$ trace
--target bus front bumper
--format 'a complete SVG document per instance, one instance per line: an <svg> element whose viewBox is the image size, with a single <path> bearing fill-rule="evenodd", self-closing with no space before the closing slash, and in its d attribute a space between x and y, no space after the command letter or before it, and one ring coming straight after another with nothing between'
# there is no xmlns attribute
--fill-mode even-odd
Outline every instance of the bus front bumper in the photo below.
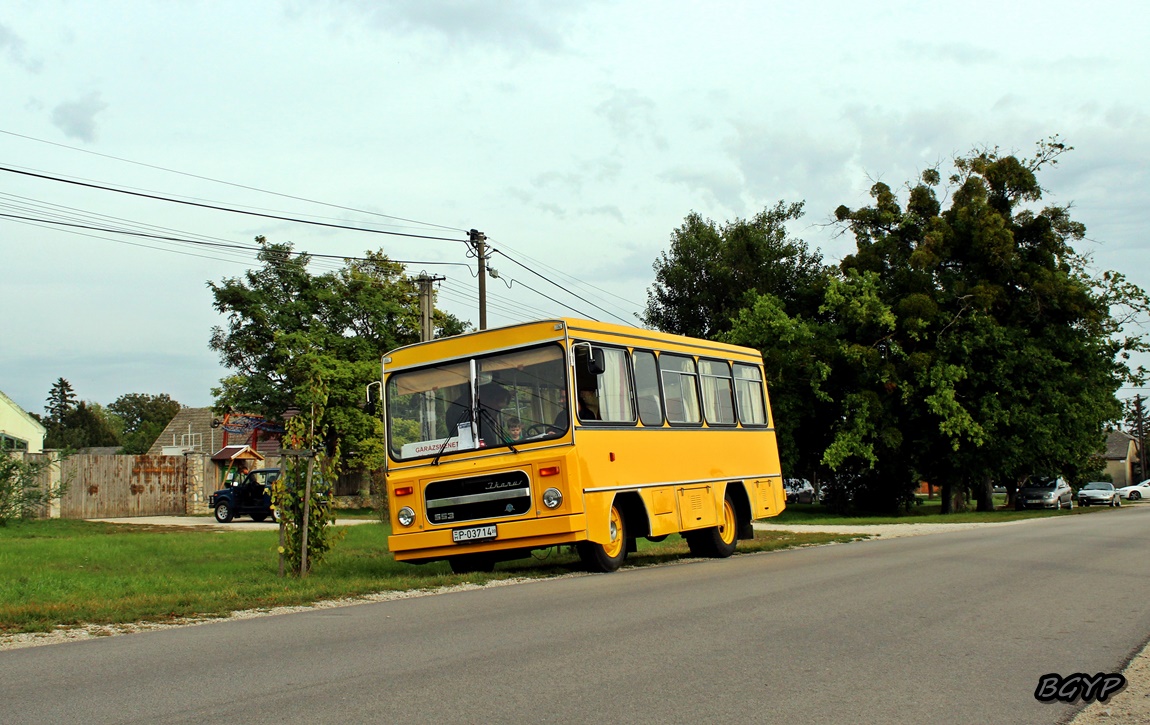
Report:
<svg viewBox="0 0 1150 725"><path fill-rule="evenodd" d="M392 534L388 539L388 546L396 561L430 561L468 554L509 550L531 550L586 540L586 515L580 514L508 521L469 522L465 525L438 527L432 530L414 530L409 533ZM452 531L456 529L466 529L482 525L494 525L498 528L496 538L474 543L454 543Z"/></svg>

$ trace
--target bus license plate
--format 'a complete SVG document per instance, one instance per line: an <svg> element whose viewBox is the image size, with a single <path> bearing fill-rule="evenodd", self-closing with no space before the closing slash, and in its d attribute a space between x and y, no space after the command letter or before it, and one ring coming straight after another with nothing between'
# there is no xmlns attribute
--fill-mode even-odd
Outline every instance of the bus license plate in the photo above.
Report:
<svg viewBox="0 0 1150 725"><path fill-rule="evenodd" d="M467 543L495 539L497 536L497 525L486 525L452 530L452 535L454 543Z"/></svg>

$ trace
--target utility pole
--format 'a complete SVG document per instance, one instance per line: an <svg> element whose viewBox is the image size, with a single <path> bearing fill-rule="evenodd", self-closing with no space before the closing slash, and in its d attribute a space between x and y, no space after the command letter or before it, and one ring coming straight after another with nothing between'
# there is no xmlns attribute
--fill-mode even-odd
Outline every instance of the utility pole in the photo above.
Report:
<svg viewBox="0 0 1150 725"><path fill-rule="evenodd" d="M1143 401L1140 394L1135 394L1133 410L1135 419L1136 431L1138 442L1139 480L1143 480L1147 478L1146 472L1144 447L1145 443L1144 427L1143 423L1144 417Z"/></svg>
<svg viewBox="0 0 1150 725"><path fill-rule="evenodd" d="M433 339L434 335L433 310L433 282L444 280L443 276L431 276L424 272L417 279L419 286L419 298L421 325L421 341L428 341ZM434 433L436 429L436 414L435 397L433 391L424 391L420 416L422 440L429 440L435 437Z"/></svg>
<svg viewBox="0 0 1150 725"><path fill-rule="evenodd" d="M417 279L419 286L419 300L421 324L421 341L428 341L433 339L434 335L433 312L433 290L432 286L434 282L445 280L443 276L430 276L424 272Z"/></svg>
<svg viewBox="0 0 1150 725"><path fill-rule="evenodd" d="M479 324L479 330L487 330L486 309L486 236L482 233L475 229L470 229L470 242L477 255L478 265Z"/></svg>

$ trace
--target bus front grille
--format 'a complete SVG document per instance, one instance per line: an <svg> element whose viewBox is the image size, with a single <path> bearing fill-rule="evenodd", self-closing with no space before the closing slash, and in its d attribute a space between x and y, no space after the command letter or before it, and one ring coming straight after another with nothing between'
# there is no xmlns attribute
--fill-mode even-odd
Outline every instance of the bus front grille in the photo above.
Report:
<svg viewBox="0 0 1150 725"><path fill-rule="evenodd" d="M523 515L531 509L530 478L524 471L510 471L491 475L436 481L428 484L424 493L428 520L433 524L451 524L463 521Z"/></svg>

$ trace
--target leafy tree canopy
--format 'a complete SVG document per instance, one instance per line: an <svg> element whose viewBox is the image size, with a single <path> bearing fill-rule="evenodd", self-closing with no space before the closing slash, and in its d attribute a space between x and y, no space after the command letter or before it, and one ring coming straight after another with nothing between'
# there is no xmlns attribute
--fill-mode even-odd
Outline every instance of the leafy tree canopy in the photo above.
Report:
<svg viewBox="0 0 1150 725"><path fill-rule="evenodd" d="M82 401L65 413L60 424L50 427L46 436L44 444L46 448L73 450L90 447L102 447L119 446L121 442L116 425L108 411L97 403Z"/></svg>
<svg viewBox="0 0 1150 725"><path fill-rule="evenodd" d="M130 454L141 454L145 453L182 406L167 394L152 395L148 394L132 393L122 395L108 407L108 411L119 420L122 427L123 448L121 453Z"/></svg>
<svg viewBox="0 0 1150 725"><path fill-rule="evenodd" d="M780 223L797 215L798 207L775 206L751 224L737 220L722 228L693 214L672 236L671 249L655 263L657 281L650 291L646 321L659 329L754 346L763 352L783 461L795 475L829 476L843 491L842 501L886 510L909 504L921 478L940 485L959 502L972 490L982 507L990 505L990 481L1015 482L1029 475L1061 474L1075 480L1097 469L1107 426L1122 414L1114 393L1126 381L1140 381L1144 371L1130 369L1130 353L1148 349L1142 336L1126 332L1126 324L1150 311L1150 297L1118 272L1093 270L1090 258L1073 249L1086 231L1065 206L1043 205L1038 175L1071 149L1051 138L1029 159L982 149L954 160L954 170L945 180L938 169L930 169L900 192L881 182L871 187L872 204L861 209L838 208L837 223L855 238L856 248L834 271L780 233ZM761 245L730 244L744 226L773 230L757 237Z"/></svg>
<svg viewBox="0 0 1150 725"><path fill-rule="evenodd" d="M343 455L354 465L374 467L381 463L367 452L383 450L372 441L383 433L379 421L363 411L366 384L379 379L381 357L387 350L419 340L418 282L404 274L402 266L389 260L383 252L368 252L363 260L346 260L343 269L316 275L309 272L310 255L294 253L291 243L271 243L259 236L261 266L240 277L207 283L214 296L214 308L228 317L226 326L213 328L209 345L232 372L213 392L217 408L265 415L270 420L279 420L284 410L302 405L299 400L307 380L318 377L328 386L324 439L330 454L342 440ZM437 335L459 334L467 325L451 315L435 311Z"/></svg>
<svg viewBox="0 0 1150 725"><path fill-rule="evenodd" d="M737 219L721 226L692 212L672 234L669 251L663 252L653 266L657 278L649 290L644 322L662 331L710 339L728 331L740 310L749 306L755 294L773 294L790 313L817 305L819 282L823 274L821 254L811 251L802 240L788 237L785 224L802 216L803 204L778 202L774 207L765 209L750 219Z"/></svg>
<svg viewBox="0 0 1150 725"><path fill-rule="evenodd" d="M1116 272L1095 273L1072 245L1085 234L1084 226L1070 218L1068 207L1037 205L1043 194L1036 175L1070 149L1054 139L1040 143L1035 158L1023 159L986 149L957 159L945 190L938 170L930 169L908 191L904 206L891 188L879 182L872 189L873 206L855 210L840 206L835 216L856 238L858 252L842 260L843 273L874 275L881 300L894 318L889 331L873 324L844 328L843 345L883 351L865 365L872 373L854 394L866 393L886 413L857 431L876 453L877 462L893 462L913 477L902 489L882 492L887 501L904 500L907 488L920 476L960 492L972 486L982 506L989 506L989 481L1057 473L1073 477L1096 468L1107 425L1122 413L1114 394L1124 382L1139 377L1126 363L1128 353L1145 348L1140 336L1122 337L1124 321L1150 307L1146 294ZM884 466L856 456L854 462L872 473ZM900 435L891 436L888 421ZM939 196L950 197L945 209Z"/></svg>
<svg viewBox="0 0 1150 725"><path fill-rule="evenodd" d="M53 385L50 391L45 408L46 416L43 421L49 428L61 425L66 414L76 406L77 397L73 388L69 381L61 377Z"/></svg>

